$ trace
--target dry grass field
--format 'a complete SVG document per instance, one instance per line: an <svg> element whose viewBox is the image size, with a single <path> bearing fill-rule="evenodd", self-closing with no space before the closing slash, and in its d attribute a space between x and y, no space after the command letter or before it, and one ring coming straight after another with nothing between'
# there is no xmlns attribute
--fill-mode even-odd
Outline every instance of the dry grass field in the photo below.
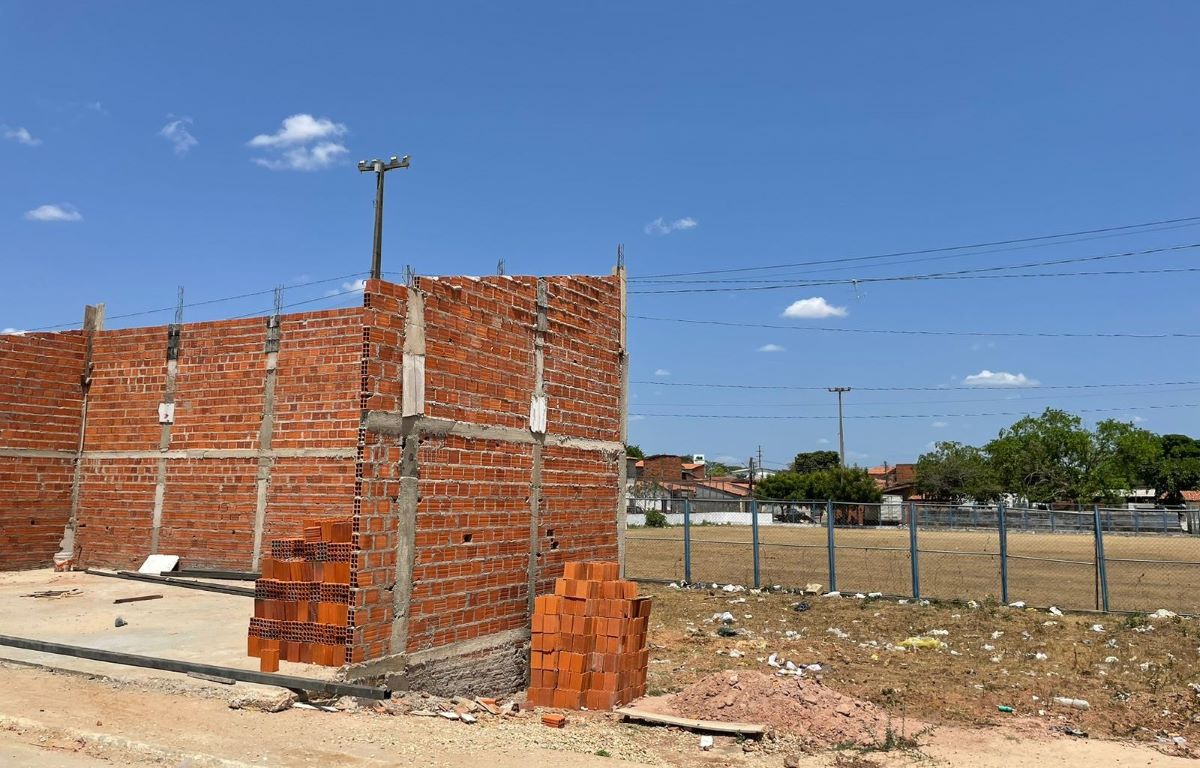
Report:
<svg viewBox="0 0 1200 768"><path fill-rule="evenodd" d="M1162 607L1181 613L1200 613L1200 591L1193 586L1200 578L1200 537L1151 535L1143 536L1107 534L1105 540L1110 610L1150 612ZM1094 542L1089 534L1010 532L1008 538L1009 599L1035 605L1088 610L1097 608ZM999 539L995 531L922 531L918 535L921 596L942 599L999 599L1001 593ZM844 592L881 592L891 595L912 595L908 529L840 528L836 532L837 588ZM760 568L762 584L799 588L812 581L830 588L826 534L824 528L774 525L760 528ZM692 526L692 581L751 584L753 574L750 526ZM627 534L626 572L633 578L679 580L684 578L682 527L630 529Z"/></svg>

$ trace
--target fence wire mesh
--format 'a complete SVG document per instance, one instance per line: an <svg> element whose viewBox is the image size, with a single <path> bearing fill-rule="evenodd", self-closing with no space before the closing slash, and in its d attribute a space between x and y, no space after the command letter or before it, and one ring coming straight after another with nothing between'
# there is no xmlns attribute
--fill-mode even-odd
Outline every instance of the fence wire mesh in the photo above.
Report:
<svg viewBox="0 0 1200 768"><path fill-rule="evenodd" d="M1141 612L1164 608L1183 613L1200 613L1200 596L1189 588L1200 575L1200 510L1102 508L1065 510L922 503L859 504L831 501L730 500L637 497L628 499L625 553L626 576L637 579L797 588L818 583L823 590L943 599L1021 601L1033 606Z"/></svg>

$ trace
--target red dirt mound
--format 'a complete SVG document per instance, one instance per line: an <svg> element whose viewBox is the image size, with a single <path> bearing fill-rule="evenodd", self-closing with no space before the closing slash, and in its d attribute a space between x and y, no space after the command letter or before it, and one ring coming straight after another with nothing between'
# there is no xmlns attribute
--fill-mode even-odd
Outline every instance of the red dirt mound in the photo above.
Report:
<svg viewBox="0 0 1200 768"><path fill-rule="evenodd" d="M726 672L713 674L671 696L667 703L674 713L688 718L760 723L781 732L798 736L810 748L819 749L848 744L867 745L884 741L889 726L900 736L910 736L923 726L918 723L892 722L887 713L872 704L843 695L813 679L769 676L759 672Z"/></svg>

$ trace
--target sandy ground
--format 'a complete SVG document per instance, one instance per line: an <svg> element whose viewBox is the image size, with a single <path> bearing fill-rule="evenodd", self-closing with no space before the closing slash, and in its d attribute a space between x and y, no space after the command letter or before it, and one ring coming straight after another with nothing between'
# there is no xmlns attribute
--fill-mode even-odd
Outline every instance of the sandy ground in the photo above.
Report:
<svg viewBox="0 0 1200 768"><path fill-rule="evenodd" d="M692 733L619 723L604 715L574 716L566 730L541 727L536 717L483 721L473 726L419 717L382 715L366 710L332 713L292 710L274 714L230 708L220 699L193 697L33 669L0 667L0 764L13 767L70 768L161 766L240 768L247 766L343 766L350 768L417 765L444 768L485 765L496 768L554 765L563 768L593 768L618 764L691 767L738 766L773 768L782 766L787 753L765 746L747 754L733 739L721 737L712 752L701 752ZM1027 735L995 729L971 730L944 728L927 737L919 754L896 752L863 754L848 752L799 757L800 767L946 765L980 768L1038 764L1047 768L1074 766L1194 766L1194 761L1161 755L1147 748L1112 742Z"/></svg>
<svg viewBox="0 0 1200 768"><path fill-rule="evenodd" d="M1200 613L1200 593L1191 587L1200 576L1200 537L1177 535L1140 536L1108 534L1105 541L1111 610L1150 611L1163 607L1182 613ZM1035 605L1091 610L1097 606L1093 539L1089 534L1009 532L1009 598ZM1000 595L999 537L995 531L921 531L918 538L922 597L974 599ZM840 591L912 595L908 529L842 528L836 530L836 567ZM812 526L773 525L760 528L760 569L762 582L800 588L812 581L829 587L826 529ZM747 526L696 526L692 527L692 581L752 584L751 528ZM627 533L627 573L634 578L679 580L684 577L681 527L661 529L639 528Z"/></svg>

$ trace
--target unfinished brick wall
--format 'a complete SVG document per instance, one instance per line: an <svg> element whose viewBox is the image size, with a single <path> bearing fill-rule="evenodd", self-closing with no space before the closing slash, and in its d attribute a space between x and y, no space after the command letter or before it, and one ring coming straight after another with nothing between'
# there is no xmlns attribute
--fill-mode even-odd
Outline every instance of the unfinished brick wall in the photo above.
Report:
<svg viewBox="0 0 1200 768"><path fill-rule="evenodd" d="M368 280L362 307L285 316L96 332L92 337L92 377L77 488L76 548L79 565L129 568L154 552L177 554L188 568L254 569L271 539L299 536L305 523L316 518L350 518L354 531L347 663L407 656L419 661L413 676L434 681L449 673L435 663L446 649L461 648L482 666L494 662L493 645L505 660L505 684L523 685L518 644L526 642L533 596L551 587L567 559L617 558L624 399L623 276L603 277L418 278L411 287ZM83 336L54 334L46 382L31 385L76 416L51 429L0 432L0 448L31 462L24 439L54 443L57 499L53 544L31 543L41 557L3 566L24 567L47 563L69 518L75 450L79 445ZM0 381L11 390L32 364L22 357ZM0 394L0 418L18 419L16 399ZM159 403L174 403L174 423L159 423ZM22 483L32 482L23 464L9 462ZM540 405L546 410L545 426L530 419Z"/></svg>
<svg viewBox="0 0 1200 768"><path fill-rule="evenodd" d="M78 446L82 399L80 377L84 367L84 337L78 332L56 334L0 335L0 570L49 566L70 518L75 453Z"/></svg>

